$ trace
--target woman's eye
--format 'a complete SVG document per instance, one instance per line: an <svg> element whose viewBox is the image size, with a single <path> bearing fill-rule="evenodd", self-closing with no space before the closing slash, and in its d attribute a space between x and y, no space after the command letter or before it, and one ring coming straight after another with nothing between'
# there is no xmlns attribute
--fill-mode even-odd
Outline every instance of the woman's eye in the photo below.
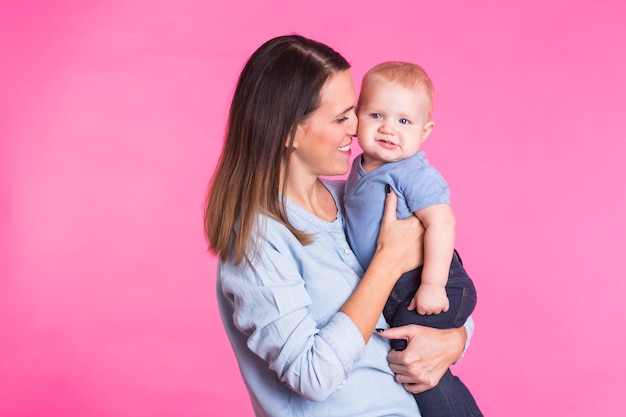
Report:
<svg viewBox="0 0 626 417"><path fill-rule="evenodd" d="M348 117L346 116L343 117L337 120L340 123L342 123L348 120Z"/></svg>
<svg viewBox="0 0 626 417"><path fill-rule="evenodd" d="M407 125L405 124L410 124L410 121L408 119L402 118L400 120L399 118L399 123L402 124Z"/></svg>

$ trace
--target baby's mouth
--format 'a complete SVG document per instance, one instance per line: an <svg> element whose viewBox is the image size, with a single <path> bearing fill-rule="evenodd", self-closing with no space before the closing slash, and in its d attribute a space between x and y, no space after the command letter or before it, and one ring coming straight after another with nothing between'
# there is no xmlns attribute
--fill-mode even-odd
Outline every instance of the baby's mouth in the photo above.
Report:
<svg viewBox="0 0 626 417"><path fill-rule="evenodd" d="M396 145L395 143L385 139L377 139L377 142L383 145L383 146L390 147L395 147Z"/></svg>

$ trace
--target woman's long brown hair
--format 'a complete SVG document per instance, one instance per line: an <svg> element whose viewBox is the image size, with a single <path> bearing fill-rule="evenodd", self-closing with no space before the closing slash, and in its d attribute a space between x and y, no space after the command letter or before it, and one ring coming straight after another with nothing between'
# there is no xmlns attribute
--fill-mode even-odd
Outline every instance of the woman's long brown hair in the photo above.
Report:
<svg viewBox="0 0 626 417"><path fill-rule="evenodd" d="M256 239L252 238L258 226L258 215L262 213L282 223L304 244L310 242L310 237L293 227L288 221L281 195L280 185L286 183L290 155L296 129L319 106L321 89L330 76L350 67L347 61L339 54L328 46L298 35L289 35L271 39L254 52L242 70L232 100L224 145L219 163L209 185L205 206L205 231L210 250L224 261L229 257L238 265L244 258L249 259L250 250L256 246Z"/></svg>

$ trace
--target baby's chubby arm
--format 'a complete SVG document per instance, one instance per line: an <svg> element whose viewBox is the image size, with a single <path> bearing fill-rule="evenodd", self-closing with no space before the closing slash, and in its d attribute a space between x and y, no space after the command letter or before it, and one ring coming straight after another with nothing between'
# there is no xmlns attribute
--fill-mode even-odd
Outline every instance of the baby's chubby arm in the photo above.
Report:
<svg viewBox="0 0 626 417"><path fill-rule="evenodd" d="M410 310L415 309L420 314L436 314L448 311L449 303L445 290L454 249L456 220L450 205L446 204L436 204L417 211L414 213L425 227L424 242L424 261L421 282L415 296L408 307Z"/></svg>

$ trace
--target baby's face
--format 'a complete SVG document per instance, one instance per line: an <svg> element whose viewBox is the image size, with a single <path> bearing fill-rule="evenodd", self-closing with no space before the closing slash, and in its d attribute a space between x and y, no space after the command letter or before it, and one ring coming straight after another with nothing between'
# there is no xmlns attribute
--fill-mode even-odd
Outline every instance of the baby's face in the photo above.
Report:
<svg viewBox="0 0 626 417"><path fill-rule="evenodd" d="M421 145L432 129L434 123L429 120L429 98L422 89L407 88L398 84L379 79L372 79L363 89L358 110L358 141L365 154L365 161L368 170L374 169L382 164L401 160L412 156L419 151Z"/></svg>

